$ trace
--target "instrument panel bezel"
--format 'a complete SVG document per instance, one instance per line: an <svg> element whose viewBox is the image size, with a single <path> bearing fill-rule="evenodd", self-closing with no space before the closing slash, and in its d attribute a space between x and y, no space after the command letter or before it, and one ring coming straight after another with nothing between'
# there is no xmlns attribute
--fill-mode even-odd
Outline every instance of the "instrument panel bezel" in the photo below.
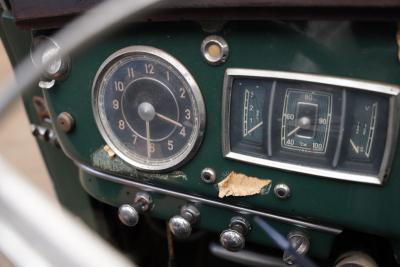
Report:
<svg viewBox="0 0 400 267"><path fill-rule="evenodd" d="M381 185L390 173L391 166L396 148L399 126L400 86L375 82L365 81L355 79L343 78L314 74L299 73L267 70L235 68L228 68L225 73L223 87L222 114L222 148L224 158L232 159L257 165L312 175L322 177L370 184ZM389 104L388 125L385 146L381 165L377 175L359 174L350 172L299 165L246 155L232 151L230 144L230 122L231 106L232 83L235 78L265 78L307 82L311 83L343 87L355 90L361 90L388 95L389 97Z"/></svg>

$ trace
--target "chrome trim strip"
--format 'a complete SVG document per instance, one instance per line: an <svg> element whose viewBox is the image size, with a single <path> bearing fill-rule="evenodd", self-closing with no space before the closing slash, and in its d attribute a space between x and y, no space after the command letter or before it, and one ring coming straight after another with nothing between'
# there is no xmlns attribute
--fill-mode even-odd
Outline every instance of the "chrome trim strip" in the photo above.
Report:
<svg viewBox="0 0 400 267"><path fill-rule="evenodd" d="M85 172L89 174L108 181L119 184L129 186L135 187L145 191L155 192L178 198L182 198L188 201L198 202L212 206L217 207L228 209L236 212L245 214L258 215L266 218L283 222L296 225L302 227L320 231L329 233L334 234L339 234L343 231L340 229L316 224L272 214L254 210L242 207L238 207L233 205L220 202L200 197L178 192L173 191L169 190L146 184L144 184L130 180L125 179L95 170L95 169L77 161L70 157L79 168Z"/></svg>
<svg viewBox="0 0 400 267"><path fill-rule="evenodd" d="M275 71L251 69L228 68L225 73L223 89L222 118L222 148L224 157L263 166L308 174L322 177L370 184L381 185L389 173L391 165L393 160L399 127L400 86L358 80L345 78L340 78L320 75ZM229 130L230 124L230 110L231 90L233 77L249 77L266 78L285 79L332 85L354 89L364 90L376 93L386 94L390 96L389 101L389 115L385 149L380 169L378 175L367 175L327 169L311 167L281 162L249 156L238 153L232 152L230 146L230 134Z"/></svg>

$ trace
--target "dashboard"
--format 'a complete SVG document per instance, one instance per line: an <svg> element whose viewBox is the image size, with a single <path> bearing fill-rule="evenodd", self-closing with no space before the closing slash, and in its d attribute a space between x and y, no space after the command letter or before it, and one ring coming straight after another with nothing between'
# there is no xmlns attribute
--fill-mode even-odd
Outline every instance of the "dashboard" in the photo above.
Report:
<svg viewBox="0 0 400 267"><path fill-rule="evenodd" d="M395 242L400 239L400 214L395 207L400 203L399 195L400 181L398 138L400 80L396 46L393 40L397 29L391 24L373 24L349 21L315 21L299 22L231 21L221 25L195 23L161 22L135 23L105 39L99 41L89 49L72 57L68 74L51 88L41 91L63 153L75 164L76 171L52 171L62 178L55 178L59 188L73 187L68 196L74 195L80 187L93 199L115 209L113 215L117 218L118 210L131 211L126 205L134 206L136 200L148 200L143 194L151 195L152 204L147 213L152 217L167 221L182 215L182 210L199 217L191 223L194 230L204 230L218 235L226 232L238 216L243 219L234 222L251 229L245 233L246 244L275 245L251 219L256 215L260 216L284 236L298 240L299 234L309 242L309 255L323 259L329 258L341 238L351 231L388 238ZM220 184L230 182L242 192L220 198ZM45 147L47 162L54 163L57 153ZM67 129L60 123L66 112L74 126ZM246 186L252 182L263 185L258 191Z"/></svg>

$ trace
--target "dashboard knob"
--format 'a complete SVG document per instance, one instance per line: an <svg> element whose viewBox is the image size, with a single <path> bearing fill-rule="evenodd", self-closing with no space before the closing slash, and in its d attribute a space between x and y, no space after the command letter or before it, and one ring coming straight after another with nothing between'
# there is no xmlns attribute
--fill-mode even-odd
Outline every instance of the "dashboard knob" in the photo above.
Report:
<svg viewBox="0 0 400 267"><path fill-rule="evenodd" d="M197 222L199 217L200 217L200 213L196 207L192 205L186 205L181 208L180 215L176 215L172 217L169 221L169 228L173 235L178 238L180 239L184 239L189 237L192 231L192 225Z"/></svg>
<svg viewBox="0 0 400 267"><path fill-rule="evenodd" d="M132 227L136 225L139 221L139 214L135 208L135 207L132 206L128 204L124 204L120 206L118 212L118 216L121 222L126 225Z"/></svg>
<svg viewBox="0 0 400 267"><path fill-rule="evenodd" d="M235 230L230 229L226 229L221 233L220 238L220 242L223 247L228 250L231 251L235 252L240 250L244 248L245 244L245 238L243 234Z"/></svg>
<svg viewBox="0 0 400 267"><path fill-rule="evenodd" d="M127 226L133 227L134 226L139 222L140 213L143 213L149 211L152 207L153 202L149 194L148 194L144 192L138 192L135 197L134 202L131 206L131 204L124 204L119 207L118 212L118 216L121 222Z"/></svg>
<svg viewBox="0 0 400 267"><path fill-rule="evenodd" d="M304 255L308 252L310 246L310 242L309 238L305 233L298 231L293 231L288 234L287 238L291 247L295 250L297 254ZM295 264L295 257L287 251L285 251L283 255L283 260L286 264L291 265Z"/></svg>
<svg viewBox="0 0 400 267"><path fill-rule="evenodd" d="M176 215L171 218L169 222L169 227L174 236L180 239L184 239L189 237L192 231L192 227L190 223L180 215Z"/></svg>
<svg viewBox="0 0 400 267"><path fill-rule="evenodd" d="M222 232L220 236L220 242L223 247L228 250L234 252L238 251L244 248L245 244L245 237L250 230L250 225L248 221L244 218L239 216L232 218L230 223L229 225L229 229L227 229Z"/></svg>

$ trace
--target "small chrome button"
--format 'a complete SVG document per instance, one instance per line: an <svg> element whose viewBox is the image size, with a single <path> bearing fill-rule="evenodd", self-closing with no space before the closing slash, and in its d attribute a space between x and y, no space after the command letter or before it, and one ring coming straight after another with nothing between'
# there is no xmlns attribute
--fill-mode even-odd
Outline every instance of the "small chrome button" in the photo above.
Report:
<svg viewBox="0 0 400 267"><path fill-rule="evenodd" d="M276 196L277 197L281 199L288 199L291 195L291 191L289 187L285 184L281 183L282 184L277 184L274 188L274 193Z"/></svg>
<svg viewBox="0 0 400 267"><path fill-rule="evenodd" d="M210 168L206 168L202 170L201 175L201 179L206 183L214 183L216 179L216 174L214 170Z"/></svg>
<svg viewBox="0 0 400 267"><path fill-rule="evenodd" d="M207 37L206 37L203 41L201 45L201 52L205 60L211 65L218 65L224 63L227 59L229 55L229 48L227 42L221 37L216 35L212 35Z"/></svg>

